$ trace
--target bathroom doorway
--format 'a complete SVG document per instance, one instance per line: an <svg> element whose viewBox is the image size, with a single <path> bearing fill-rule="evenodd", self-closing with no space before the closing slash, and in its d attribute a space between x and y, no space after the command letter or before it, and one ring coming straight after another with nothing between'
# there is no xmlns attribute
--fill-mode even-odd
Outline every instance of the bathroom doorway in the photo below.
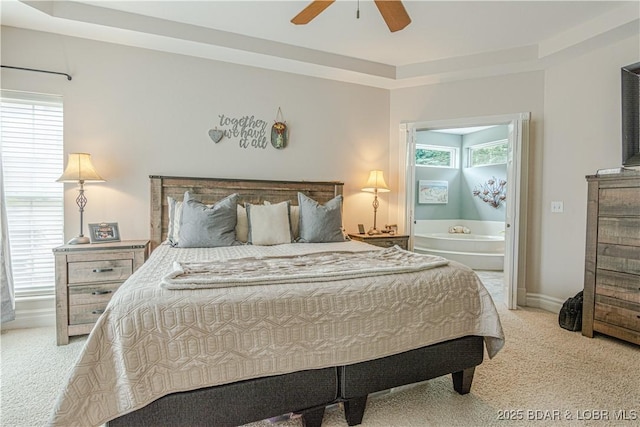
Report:
<svg viewBox="0 0 640 427"><path fill-rule="evenodd" d="M527 165L529 112L510 115L483 117L440 121L407 123L401 125L400 157L402 164L399 168L400 173L399 182L404 183L405 191L398 203L405 208L405 230L411 237L410 244L413 249L416 243L413 237L416 224L416 211L419 199L425 197L428 205L429 197L434 197L431 191L424 197L424 192L430 190L424 186L444 186L447 180L425 180L422 189L416 173L416 151L418 144L418 132L439 131L455 132L459 133L468 132L474 128L503 127L506 138L506 182L504 218L504 252L503 269L504 275L502 300L509 309L516 309L519 302L523 306L526 297L525 286L525 250ZM461 168L465 166L462 161L462 153L458 153L461 157L458 161ZM465 153L465 161L468 166L468 153ZM469 150L461 145L461 150Z"/></svg>

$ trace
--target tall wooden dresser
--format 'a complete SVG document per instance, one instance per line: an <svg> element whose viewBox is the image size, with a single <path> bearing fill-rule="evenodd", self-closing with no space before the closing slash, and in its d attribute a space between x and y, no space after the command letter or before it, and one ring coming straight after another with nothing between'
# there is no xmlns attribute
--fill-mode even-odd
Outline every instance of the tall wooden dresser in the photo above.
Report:
<svg viewBox="0 0 640 427"><path fill-rule="evenodd" d="M640 171L625 171L620 173L586 177L588 184L587 224L582 334L592 338L595 332L604 333L640 345Z"/></svg>

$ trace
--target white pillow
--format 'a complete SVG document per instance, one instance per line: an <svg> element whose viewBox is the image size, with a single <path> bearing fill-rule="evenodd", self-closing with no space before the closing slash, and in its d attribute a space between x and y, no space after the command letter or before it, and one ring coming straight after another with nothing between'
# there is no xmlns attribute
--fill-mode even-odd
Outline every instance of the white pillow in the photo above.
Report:
<svg viewBox="0 0 640 427"><path fill-rule="evenodd" d="M292 242L291 222L289 212L289 201L274 204L262 205L245 204L248 222L248 243L255 245L274 245L288 243Z"/></svg>
<svg viewBox="0 0 640 427"><path fill-rule="evenodd" d="M248 221L246 208L238 203L237 208L237 213L236 236L236 240L241 241L239 242L246 243L248 240Z"/></svg>
<svg viewBox="0 0 640 427"><path fill-rule="evenodd" d="M182 211L182 201L178 201L173 198L169 196L167 197L168 203L168 219L169 217L167 239L172 246L176 246L178 243L179 230L180 226Z"/></svg>
<svg viewBox="0 0 640 427"><path fill-rule="evenodd" d="M299 237L300 226L299 228L300 220L300 207L289 204L289 211L291 227L291 231L293 236L293 242ZM271 202L267 201L263 201L264 205L271 205Z"/></svg>

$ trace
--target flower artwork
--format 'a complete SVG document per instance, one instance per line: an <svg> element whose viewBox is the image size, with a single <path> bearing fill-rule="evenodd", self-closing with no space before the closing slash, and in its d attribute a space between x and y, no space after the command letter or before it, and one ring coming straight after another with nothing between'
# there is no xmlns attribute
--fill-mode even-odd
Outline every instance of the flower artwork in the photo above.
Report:
<svg viewBox="0 0 640 427"><path fill-rule="evenodd" d="M286 147L288 138L287 133L287 128L286 123L282 122L275 122L272 127L271 136L271 143L274 148L278 149L282 149Z"/></svg>
<svg viewBox="0 0 640 427"><path fill-rule="evenodd" d="M479 187L474 188L473 192L473 196L478 197L491 206L497 209L506 201L506 180L501 179L499 180L493 177Z"/></svg>

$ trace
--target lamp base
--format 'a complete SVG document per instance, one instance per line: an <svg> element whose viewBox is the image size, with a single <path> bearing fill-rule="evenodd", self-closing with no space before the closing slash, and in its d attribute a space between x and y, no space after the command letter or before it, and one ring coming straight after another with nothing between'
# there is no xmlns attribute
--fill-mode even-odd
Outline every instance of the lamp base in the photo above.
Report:
<svg viewBox="0 0 640 427"><path fill-rule="evenodd" d="M383 233L379 230L375 228L371 228L367 233L369 235L378 235Z"/></svg>
<svg viewBox="0 0 640 427"><path fill-rule="evenodd" d="M90 241L89 237L83 236L77 236L68 241L67 244L71 245L78 244L86 244L90 243Z"/></svg>

